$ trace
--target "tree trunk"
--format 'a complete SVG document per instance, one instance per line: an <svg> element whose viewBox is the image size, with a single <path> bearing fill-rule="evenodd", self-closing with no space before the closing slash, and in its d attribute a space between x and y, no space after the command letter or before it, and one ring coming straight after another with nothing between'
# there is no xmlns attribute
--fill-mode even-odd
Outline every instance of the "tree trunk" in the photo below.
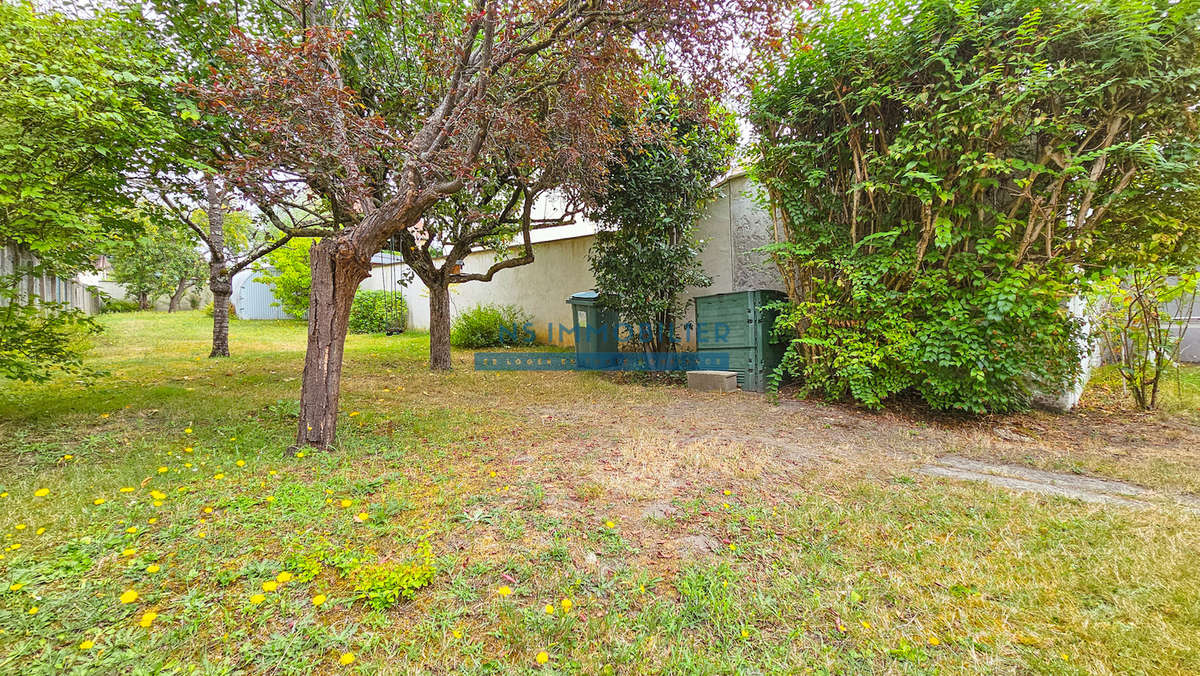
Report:
<svg viewBox="0 0 1200 676"><path fill-rule="evenodd" d="M231 282L227 275L214 272L210 278L210 287L214 297L212 347L209 358L230 356L228 340L229 330L229 311L232 288Z"/></svg>
<svg viewBox="0 0 1200 676"><path fill-rule="evenodd" d="M452 369L451 356L450 333L451 322L448 284L444 277L429 284L430 338L430 369L436 371L443 371Z"/></svg>
<svg viewBox="0 0 1200 676"><path fill-rule="evenodd" d="M148 293L139 293L137 299L139 310L148 310L150 306Z"/></svg>
<svg viewBox="0 0 1200 676"><path fill-rule="evenodd" d="M206 183L206 195L208 204L207 215L209 230L209 246L210 250L209 273L210 288L214 296L214 309L213 338L210 358L230 356L228 342L229 320L229 303L232 292L231 278L227 269L225 256L224 221L224 208L220 190L215 181L210 178Z"/></svg>
<svg viewBox="0 0 1200 676"><path fill-rule="evenodd" d="M171 298L169 303L168 312L171 313L175 312L179 309L179 305L185 293L190 287L190 285L186 279L181 279L177 285L176 289Z"/></svg>
<svg viewBox="0 0 1200 676"><path fill-rule="evenodd" d="M314 244L310 252L311 282L308 339L302 383L299 423L296 448L311 447L327 450L334 446L343 355L351 306L359 283L369 275L370 253L358 252L350 242L331 237Z"/></svg>

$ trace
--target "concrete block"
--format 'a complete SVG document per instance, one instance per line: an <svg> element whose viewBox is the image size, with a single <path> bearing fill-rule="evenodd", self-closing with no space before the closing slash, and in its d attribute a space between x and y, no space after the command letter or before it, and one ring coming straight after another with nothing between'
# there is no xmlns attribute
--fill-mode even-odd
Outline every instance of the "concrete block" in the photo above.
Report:
<svg viewBox="0 0 1200 676"><path fill-rule="evenodd" d="M687 382L689 389L703 391L732 392L738 390L737 379L737 372L731 371L703 370L687 371Z"/></svg>

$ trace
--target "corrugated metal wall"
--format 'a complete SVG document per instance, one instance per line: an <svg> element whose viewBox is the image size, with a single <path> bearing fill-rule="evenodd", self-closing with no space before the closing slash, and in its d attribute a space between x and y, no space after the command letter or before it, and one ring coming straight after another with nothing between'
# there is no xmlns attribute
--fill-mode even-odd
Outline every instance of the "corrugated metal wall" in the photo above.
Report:
<svg viewBox="0 0 1200 676"><path fill-rule="evenodd" d="M287 319L292 318L279 307L273 305L276 301L270 285L257 281L255 272L243 275L240 281L235 280L235 290L233 296L233 301L237 317L241 319Z"/></svg>
<svg viewBox="0 0 1200 676"><path fill-rule="evenodd" d="M96 314L99 310L99 301L91 288L74 280L66 280L47 275L39 276L25 275L20 283L21 298L36 297L45 302L58 302L65 303L88 314ZM30 253L23 251L14 244L0 245L0 276L13 274L17 267L35 265L38 259Z"/></svg>

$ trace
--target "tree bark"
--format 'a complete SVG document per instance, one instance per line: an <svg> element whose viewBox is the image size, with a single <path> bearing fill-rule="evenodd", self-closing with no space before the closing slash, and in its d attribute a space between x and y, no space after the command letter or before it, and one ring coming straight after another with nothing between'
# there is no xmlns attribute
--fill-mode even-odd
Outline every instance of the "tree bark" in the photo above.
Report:
<svg viewBox="0 0 1200 676"><path fill-rule="evenodd" d="M450 333L451 320L448 284L444 275L439 279L434 280L429 286L430 338L430 369L436 371L446 371L452 369L451 356Z"/></svg>
<svg viewBox="0 0 1200 676"><path fill-rule="evenodd" d="M206 181L207 217L209 227L208 244L210 250L209 271L209 285L214 296L213 337L210 358L230 356L228 341L229 321L229 303L232 292L232 281L226 264L224 230L224 210L220 190L215 181L210 178Z"/></svg>
<svg viewBox="0 0 1200 676"><path fill-rule="evenodd" d="M171 313L178 311L180 303L185 293L191 286L186 279L181 279L178 283L169 303L168 312Z"/></svg>
<svg viewBox="0 0 1200 676"><path fill-rule="evenodd" d="M302 384L299 422L296 448L311 447L327 450L332 448L335 440L342 362L351 306L359 283L369 275L370 255L359 251L348 241L333 236L314 244L309 252L312 281L310 297L308 341Z"/></svg>
<svg viewBox="0 0 1200 676"><path fill-rule="evenodd" d="M210 278L210 287L214 296L212 346L209 358L230 356L228 339L229 329L229 311L232 288L231 282L227 275L214 272Z"/></svg>

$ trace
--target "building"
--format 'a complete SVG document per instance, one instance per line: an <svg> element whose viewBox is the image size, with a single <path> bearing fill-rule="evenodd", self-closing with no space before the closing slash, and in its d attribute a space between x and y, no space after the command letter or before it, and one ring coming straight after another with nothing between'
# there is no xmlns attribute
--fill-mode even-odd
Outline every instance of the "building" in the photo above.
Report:
<svg viewBox="0 0 1200 676"><path fill-rule="evenodd" d="M45 303L62 303L90 315L98 313L100 308L100 302L94 289L83 276L67 279L46 275L35 276L26 274L20 280L18 292L24 298L34 297ZM0 245L0 277L11 275L20 267L37 265L37 257L13 243Z"/></svg>
<svg viewBox="0 0 1200 676"><path fill-rule="evenodd" d="M595 280L587 264L587 253L594 240L596 225L585 220L573 224L534 230L531 235L535 257L531 264L499 271L490 282L471 282L450 286L451 317L482 304L516 305L532 316L538 341L558 344L571 344L572 336L558 330L558 326L572 327L572 315L566 300L572 293L594 289ZM700 257L706 273L713 279L710 287L686 289L687 297L757 289L782 289L782 280L775 266L757 248L774 241L769 215L755 202L752 185L743 171L729 174L718 185L718 196L697 225L698 237L705 243ZM400 289L409 305L408 327L424 330L429 328L428 292L420 280L392 268L404 266L398 258L386 254L375 257L371 276L360 285L364 289ZM485 272L496 259L492 250L469 253L462 264L465 272ZM695 310L689 305L689 320ZM521 247L514 241L514 251Z"/></svg>

